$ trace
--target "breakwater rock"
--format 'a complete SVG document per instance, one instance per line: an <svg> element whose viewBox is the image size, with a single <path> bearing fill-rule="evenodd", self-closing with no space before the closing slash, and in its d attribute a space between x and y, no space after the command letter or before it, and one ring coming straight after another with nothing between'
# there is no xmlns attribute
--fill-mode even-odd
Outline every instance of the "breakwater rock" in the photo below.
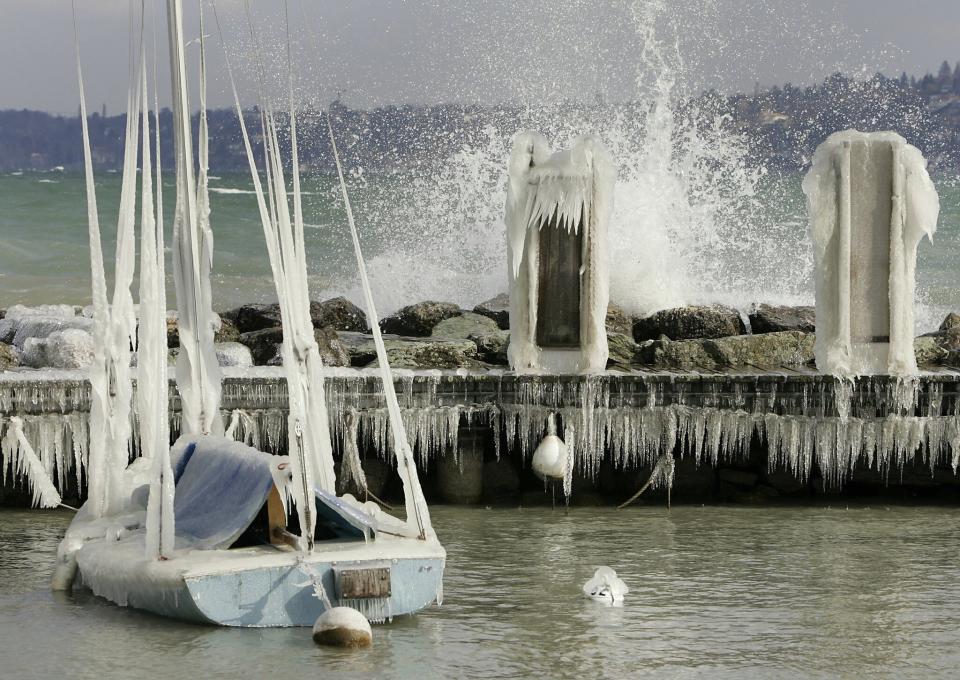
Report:
<svg viewBox="0 0 960 680"><path fill-rule="evenodd" d="M756 304L742 311L724 306L693 306L663 310L642 318L632 317L615 304L609 306L606 319L609 350L608 368L670 370L764 369L813 367L814 309ZM401 369L506 368L509 339L509 300L502 294L467 311L450 302L425 301L405 307L381 321L390 361ZM91 310L70 305L14 306L0 320L0 370L28 368L85 368L93 359ZM277 304L248 304L221 313L215 323L215 337L223 365L279 365L281 361L282 328ZM311 317L324 365L336 367L365 367L375 365L376 356L365 313L345 298L311 302ZM914 340L918 365L960 367L960 313L949 314L939 329ZM168 344L173 359L179 346L176 311L168 312ZM249 349L249 361L236 345Z"/></svg>

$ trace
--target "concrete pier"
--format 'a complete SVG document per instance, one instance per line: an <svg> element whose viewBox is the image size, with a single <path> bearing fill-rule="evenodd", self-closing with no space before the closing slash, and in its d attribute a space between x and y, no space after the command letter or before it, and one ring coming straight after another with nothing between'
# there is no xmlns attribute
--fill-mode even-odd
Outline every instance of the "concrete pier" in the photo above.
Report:
<svg viewBox="0 0 960 680"><path fill-rule="evenodd" d="M575 451L573 502L620 502L639 486L659 455L675 456L677 475L673 496L677 502L732 500L759 502L773 498L792 499L859 488L869 495L894 488L922 489L923 497L960 490L952 470L960 461L960 371L928 371L906 381L877 375L844 381L812 371L700 372L611 371L589 376L520 375L503 371L398 371L394 373L402 412L429 497L439 502L514 504L557 500L529 470L529 458L544 434L548 415L556 415L560 434ZM89 385L80 372L12 371L0 374L0 429L15 415L21 416L26 436L68 485L85 454ZM346 413L357 417L357 442L375 485L388 497L397 490L389 454L387 417L379 376L369 369L334 369L326 385L335 450L341 450ZM237 421L233 436L265 451L283 452L286 445L286 387L280 368L226 369L222 404L225 422ZM172 433L179 430L179 400L172 382L169 389Z"/></svg>

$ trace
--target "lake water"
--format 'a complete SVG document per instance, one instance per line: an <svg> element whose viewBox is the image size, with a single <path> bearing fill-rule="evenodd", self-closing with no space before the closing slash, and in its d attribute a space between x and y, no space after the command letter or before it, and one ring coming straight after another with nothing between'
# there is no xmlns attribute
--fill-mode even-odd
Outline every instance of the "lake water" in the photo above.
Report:
<svg viewBox="0 0 960 680"><path fill-rule="evenodd" d="M502 220L503 184L492 172L478 172L492 161L486 157L454 167L426 169L417 174L354 175L351 180L353 200L379 312L384 313L424 299L449 300L468 307L506 290L506 252ZM669 249L689 250L688 271L649 272L662 258L649 255L649 238L636 234L631 193L641 190L631 184L622 188L610 232L611 248L620 263L611 271L613 301L629 307L618 295L656 300L660 286L668 304L718 301L745 307L755 302L813 303L812 247L806 234L806 210L798 175L764 178L749 215L727 217L729 224L689 228ZM83 178L77 173L27 172L0 175L0 308L16 303L86 303L89 299L89 260ZM241 303L276 299L251 183L247 175L225 175L212 180L212 219L215 236L214 307L223 311ZM311 175L304 181L308 268L313 298L343 293L359 302L355 264L337 188L329 175ZM947 311L960 307L960 181L955 177L936 177L943 210L934 243L921 243L917 272L919 307L916 321L920 332L936 328ZM97 181L107 266L112 264L120 179L118 174L102 174ZM172 176L165 177L168 230L173 209ZM171 278L170 307L175 306ZM700 292L684 294L689 287Z"/></svg>
<svg viewBox="0 0 960 680"><path fill-rule="evenodd" d="M47 586L57 543L71 516L64 512L0 511L0 677L12 680L23 678L239 678L243 677L402 678L622 678L643 676L729 678L954 678L960 661L960 509L891 507L821 508L644 507L625 510L576 508L569 510L434 508L435 526L448 551L444 605L374 628L374 645L369 650L349 651L315 647L308 629L240 630L181 624L116 606L85 593L57 597ZM603 563L614 568L632 589L623 608L608 608L583 599L578 588Z"/></svg>

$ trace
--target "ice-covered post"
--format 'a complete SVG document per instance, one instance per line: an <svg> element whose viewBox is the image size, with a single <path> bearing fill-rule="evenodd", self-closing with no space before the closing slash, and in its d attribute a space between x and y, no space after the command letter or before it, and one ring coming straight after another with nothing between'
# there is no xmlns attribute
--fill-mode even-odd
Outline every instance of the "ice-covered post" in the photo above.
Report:
<svg viewBox="0 0 960 680"><path fill-rule="evenodd" d="M604 370L608 355L605 322L609 293L609 274L607 260L606 225L611 210L615 171L604 146L593 136L578 137L569 151L552 153L543 136L528 131L516 137L511 154L506 212L508 239L510 308L510 342L507 355L513 370L564 373Z"/></svg>
<svg viewBox="0 0 960 680"><path fill-rule="evenodd" d="M803 185L808 203L810 232L814 243L816 292L816 362L820 371L838 375L875 374L910 375L917 371L913 346L914 324L914 291L917 248L923 236L933 237L939 212L939 200L921 152L893 132L866 133L850 130L833 134L818 147Z"/></svg>

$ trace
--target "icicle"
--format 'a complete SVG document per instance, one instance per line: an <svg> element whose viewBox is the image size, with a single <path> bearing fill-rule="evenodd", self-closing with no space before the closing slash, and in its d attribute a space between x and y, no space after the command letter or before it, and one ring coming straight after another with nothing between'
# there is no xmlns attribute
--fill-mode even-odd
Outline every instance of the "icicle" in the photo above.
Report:
<svg viewBox="0 0 960 680"><path fill-rule="evenodd" d="M14 472L26 478L32 493L32 499L34 507L51 508L59 506L61 502L61 498L55 487L47 470L24 434L23 427L24 423L20 417L11 417L9 421L7 435L8 440L4 446L4 465L6 469L8 456Z"/></svg>

